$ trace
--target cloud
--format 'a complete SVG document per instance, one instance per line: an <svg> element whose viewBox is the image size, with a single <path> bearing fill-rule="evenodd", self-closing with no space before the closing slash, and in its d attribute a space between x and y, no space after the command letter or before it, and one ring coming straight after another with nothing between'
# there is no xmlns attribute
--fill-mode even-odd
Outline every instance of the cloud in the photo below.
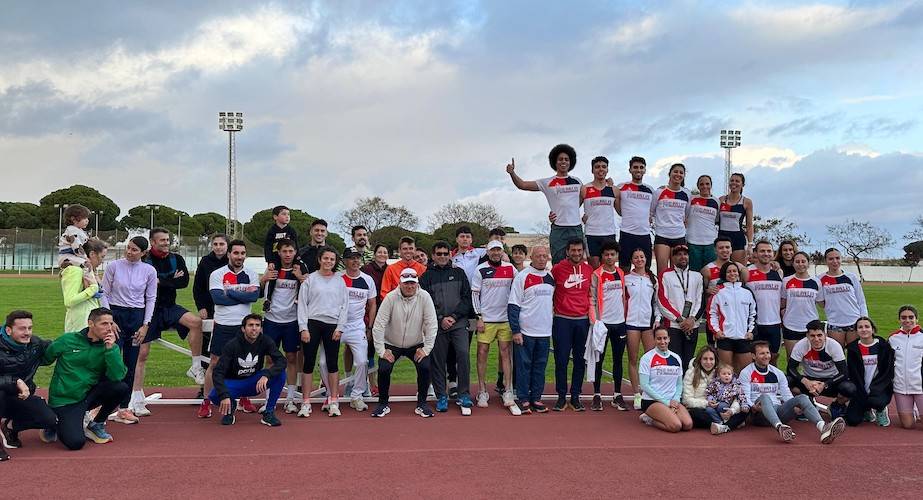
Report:
<svg viewBox="0 0 923 500"><path fill-rule="evenodd" d="M917 119L899 120L887 117L877 117L875 118L864 118L851 123L844 133L845 137L852 139L866 139L874 137L888 137L903 134L916 127L918 123Z"/></svg>
<svg viewBox="0 0 923 500"><path fill-rule="evenodd" d="M604 137L611 142L606 150L617 151L627 146L649 145L657 142L670 141L686 142L713 139L717 137L721 128L728 126L729 119L710 115L700 111L673 113L651 122L638 124L631 121L620 123L607 130Z"/></svg>
<svg viewBox="0 0 923 500"><path fill-rule="evenodd" d="M798 118L769 127L766 132L769 137L780 136L788 136L829 133L837 128L842 115L841 113L831 113L826 115L802 117Z"/></svg>

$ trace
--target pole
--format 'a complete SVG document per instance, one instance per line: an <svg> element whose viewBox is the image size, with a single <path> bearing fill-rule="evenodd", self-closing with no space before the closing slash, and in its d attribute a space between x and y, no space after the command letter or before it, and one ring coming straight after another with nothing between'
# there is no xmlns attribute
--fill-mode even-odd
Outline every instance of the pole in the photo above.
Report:
<svg viewBox="0 0 923 500"><path fill-rule="evenodd" d="M98 237L99 212L97 211L93 213L95 213L95 218L94 235L97 239Z"/></svg>
<svg viewBox="0 0 923 500"><path fill-rule="evenodd" d="M152 230L154 226L154 208L153 206L149 206L151 215L150 220L150 230Z"/></svg>
<svg viewBox="0 0 923 500"><path fill-rule="evenodd" d="M227 220L226 227L226 232L232 239L234 236L232 217L232 206L233 202L232 198L233 196L232 191L234 182L233 181L233 148L234 142L233 131L229 131L228 168Z"/></svg>
<svg viewBox="0 0 923 500"><path fill-rule="evenodd" d="M180 214L178 217L177 243L177 250L181 244L181 223L182 217Z"/></svg>
<svg viewBox="0 0 923 500"><path fill-rule="evenodd" d="M16 251L18 239L18 235L19 229L17 226L14 230L14 238L12 258L12 265L15 270L16 268ZM19 274L21 274L21 265L19 269Z"/></svg>
<svg viewBox="0 0 923 500"><path fill-rule="evenodd" d="M731 173L731 148L725 148L726 153L725 164L725 176L724 180L725 184L724 186L726 190L726 194L729 194L729 181Z"/></svg>

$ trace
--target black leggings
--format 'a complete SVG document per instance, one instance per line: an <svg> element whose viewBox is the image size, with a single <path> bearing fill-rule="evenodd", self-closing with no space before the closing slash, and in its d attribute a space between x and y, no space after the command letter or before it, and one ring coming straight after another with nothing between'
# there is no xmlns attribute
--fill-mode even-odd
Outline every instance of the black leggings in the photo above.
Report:
<svg viewBox="0 0 923 500"><path fill-rule="evenodd" d="M612 374L614 382L615 393L621 393L623 372L622 363L623 354L626 346L627 334L625 322L620 324L606 324L608 335L608 339L612 346ZM606 347L595 366L595 370L594 393L600 393L603 364L606 352Z"/></svg>
<svg viewBox="0 0 923 500"><path fill-rule="evenodd" d="M864 388L857 389L849 402L845 418L848 425L855 426L863 422L865 412L869 410L882 411L887 407L892 398L892 392L877 392L870 394L865 393Z"/></svg>
<svg viewBox="0 0 923 500"><path fill-rule="evenodd" d="M340 342L333 340L333 335L336 330L337 325L309 319L308 322L308 330L310 333L310 339L308 343L301 342L304 360L302 373L309 374L313 373L319 347L322 341L324 347L327 369L329 373L338 373L338 364L337 364Z"/></svg>
<svg viewBox="0 0 923 500"><path fill-rule="evenodd" d="M101 407L94 420L95 422L104 423L110 413L114 411L123 398L130 396L130 388L124 381L118 381L102 380L91 388L83 400L73 404L52 408L58 418L58 438L69 450L79 450L84 446L86 439L84 432L84 417L87 411L96 407Z"/></svg>
<svg viewBox="0 0 923 500"><path fill-rule="evenodd" d="M11 429L15 432L31 429L55 429L57 421L55 414L44 400L33 394L24 400L18 399L18 391L10 394L0 389L0 417L9 418L12 422Z"/></svg>

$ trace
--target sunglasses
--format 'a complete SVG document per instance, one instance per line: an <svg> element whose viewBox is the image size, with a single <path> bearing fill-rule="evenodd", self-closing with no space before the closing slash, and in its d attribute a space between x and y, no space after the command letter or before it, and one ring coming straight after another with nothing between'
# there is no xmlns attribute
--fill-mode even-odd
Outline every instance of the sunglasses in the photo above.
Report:
<svg viewBox="0 0 923 500"><path fill-rule="evenodd" d="M437 256L446 256L450 255L449 252L436 252L432 255Z"/></svg>

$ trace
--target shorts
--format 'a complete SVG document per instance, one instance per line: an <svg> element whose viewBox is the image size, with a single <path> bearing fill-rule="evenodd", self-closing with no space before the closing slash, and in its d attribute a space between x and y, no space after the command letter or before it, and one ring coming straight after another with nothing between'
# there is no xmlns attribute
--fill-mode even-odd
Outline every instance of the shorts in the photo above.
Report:
<svg viewBox="0 0 923 500"><path fill-rule="evenodd" d="M672 248L679 245L686 245L686 241L685 237L675 238L666 238L655 234L654 245L666 245Z"/></svg>
<svg viewBox="0 0 923 500"><path fill-rule="evenodd" d="M716 252L713 244L707 245L703 245L689 244L689 267L692 269L697 271L701 269L710 262L716 261Z"/></svg>
<svg viewBox="0 0 923 500"><path fill-rule="evenodd" d="M777 354L781 348L782 333L781 325L777 324L778 325L757 325L754 334L754 340L759 340L769 342L770 353Z"/></svg>
<svg viewBox="0 0 923 500"><path fill-rule="evenodd" d="M274 340L277 346L281 346L284 352L289 353L294 353L299 351L301 342L297 321L286 323L278 323L264 319L263 324L263 334Z"/></svg>
<svg viewBox="0 0 923 500"><path fill-rule="evenodd" d="M503 342L512 342L512 333L508 322L485 322L485 329L483 333L477 333L477 342L481 344L490 344L497 340Z"/></svg>
<svg viewBox="0 0 923 500"><path fill-rule="evenodd" d="M181 339L185 340L190 330L180 324L181 317L189 311L178 305L175 304L167 307L155 308L149 326L148 331L142 343L148 343L161 338L163 330L175 329Z"/></svg>
<svg viewBox="0 0 923 500"><path fill-rule="evenodd" d="M648 265L652 263L652 258L651 254L652 250L650 234L641 235L637 235L620 231L619 236L620 251L619 254L619 266L624 269L631 269L631 254L637 249L642 249L646 256Z"/></svg>
<svg viewBox="0 0 923 500"><path fill-rule="evenodd" d="M855 332L855 324L847 326L837 326L827 323L827 332L830 333L830 332L837 333Z"/></svg>
<svg viewBox="0 0 923 500"><path fill-rule="evenodd" d="M655 400L642 399L641 406L641 411L644 412L651 406L656 403L660 402Z"/></svg>
<svg viewBox="0 0 923 500"><path fill-rule="evenodd" d="M789 341L797 341L802 339L806 337L806 332L800 332L791 330L783 326L782 331L783 329L783 339Z"/></svg>
<svg viewBox="0 0 923 500"><path fill-rule="evenodd" d="M617 242L617 238L615 234L603 236L587 235L586 239L588 254L594 257L601 257L603 243L610 241Z"/></svg>
<svg viewBox="0 0 923 500"><path fill-rule="evenodd" d="M560 261L566 259L567 245L569 240L574 239L578 239L583 240L585 247L586 243L584 237L582 225L572 226L559 226L552 223L549 236L549 244L553 265Z"/></svg>
<svg viewBox="0 0 923 500"><path fill-rule="evenodd" d="M894 393L893 397L896 404L896 408L899 414L911 415L914 411L914 406L915 402L918 411L923 413L923 394L904 394Z"/></svg>
<svg viewBox="0 0 923 500"><path fill-rule="evenodd" d="M209 352L215 356L220 356L225 345L235 337L235 336L242 331L240 326L235 326L221 325L216 323L214 327L209 345Z"/></svg>
<svg viewBox="0 0 923 500"><path fill-rule="evenodd" d="M651 325L645 326L638 326L634 325L626 324L626 328L625 326L626 331L637 331L641 332L653 329L653 323L649 324Z"/></svg>
<svg viewBox="0 0 923 500"><path fill-rule="evenodd" d="M719 350L728 351L738 354L750 353L750 341L745 339L731 339L723 338L716 340L716 345Z"/></svg>
<svg viewBox="0 0 923 500"><path fill-rule="evenodd" d="M719 231L719 236L730 238L733 251L745 250L747 242L746 237L744 231Z"/></svg>

